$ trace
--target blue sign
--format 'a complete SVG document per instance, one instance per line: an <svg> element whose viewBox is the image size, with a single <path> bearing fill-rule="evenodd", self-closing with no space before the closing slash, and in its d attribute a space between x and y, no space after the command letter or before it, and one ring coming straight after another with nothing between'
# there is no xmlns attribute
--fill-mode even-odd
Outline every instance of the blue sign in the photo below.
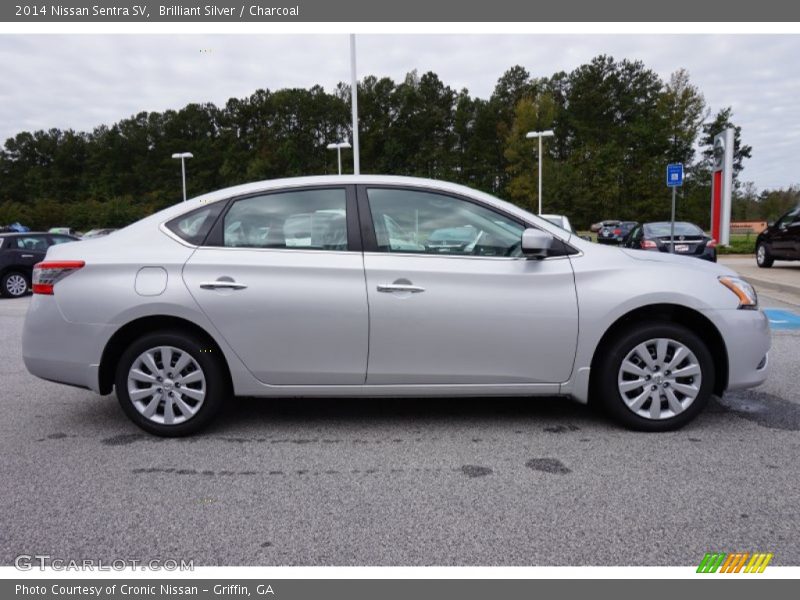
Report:
<svg viewBox="0 0 800 600"><path fill-rule="evenodd" d="M667 164L667 180L666 182L668 187L677 187L682 186L683 180L683 164L679 163L672 164Z"/></svg>

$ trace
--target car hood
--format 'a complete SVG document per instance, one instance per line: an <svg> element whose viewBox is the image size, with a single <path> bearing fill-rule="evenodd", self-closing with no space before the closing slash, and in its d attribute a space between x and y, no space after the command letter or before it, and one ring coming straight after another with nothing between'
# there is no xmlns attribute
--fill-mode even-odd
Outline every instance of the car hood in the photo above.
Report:
<svg viewBox="0 0 800 600"><path fill-rule="evenodd" d="M739 276L736 272L729 268L719 264L699 259L695 257L674 255L669 253L648 251L644 250L620 249L627 256L638 261L665 263L686 267L690 267L694 270L706 271L711 274L717 274L718 276L731 275Z"/></svg>

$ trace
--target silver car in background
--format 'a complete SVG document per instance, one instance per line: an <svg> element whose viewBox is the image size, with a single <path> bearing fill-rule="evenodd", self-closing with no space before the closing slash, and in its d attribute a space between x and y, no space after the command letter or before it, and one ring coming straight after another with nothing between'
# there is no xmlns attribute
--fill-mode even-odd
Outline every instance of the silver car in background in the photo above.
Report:
<svg viewBox="0 0 800 600"><path fill-rule="evenodd" d="M34 272L32 299L24 327L23 353L26 366L35 376L108 394L114 389L123 410L142 429L163 436L188 435L210 422L223 403L232 396L561 396L601 403L616 420L630 428L659 432L683 426L700 412L712 394L761 384L767 376L770 332L753 289L728 268L683 257L596 245L506 202L462 186L432 180L379 176L334 176L265 181L214 192L161 211L107 237L52 247ZM464 243L440 243L464 231Z"/></svg>

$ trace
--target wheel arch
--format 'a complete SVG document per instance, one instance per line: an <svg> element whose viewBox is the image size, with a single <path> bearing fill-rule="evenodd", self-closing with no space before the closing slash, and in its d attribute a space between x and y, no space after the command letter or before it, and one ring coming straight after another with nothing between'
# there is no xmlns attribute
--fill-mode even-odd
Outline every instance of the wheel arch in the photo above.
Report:
<svg viewBox="0 0 800 600"><path fill-rule="evenodd" d="M696 333L707 343L714 362L715 378L713 390L715 394L721 395L727 387L729 375L728 355L724 339L715 325L699 311L681 305L671 304L653 304L637 308L621 316L608 327L594 351L591 363L589 387L590 393L590 402L599 376L599 361L620 331L637 323L651 323L655 321L664 321L684 325Z"/></svg>
<svg viewBox="0 0 800 600"><path fill-rule="evenodd" d="M230 367L219 345L215 340L205 329L190 321L179 317L163 315L141 317L129 322L118 329L111 337L104 348L100 363L98 376L99 390L101 394L108 394L113 390L115 374L115 369L124 350L136 339L143 335L157 331L170 330L177 330L196 335L208 343L222 360L223 368L226 375L228 388L233 389L232 378Z"/></svg>

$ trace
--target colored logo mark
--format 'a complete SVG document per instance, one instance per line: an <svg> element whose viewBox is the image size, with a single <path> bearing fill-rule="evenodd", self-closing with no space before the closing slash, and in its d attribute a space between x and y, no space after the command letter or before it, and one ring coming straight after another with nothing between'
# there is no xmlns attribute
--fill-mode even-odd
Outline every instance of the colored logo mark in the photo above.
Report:
<svg viewBox="0 0 800 600"><path fill-rule="evenodd" d="M706 553L703 559L699 565L696 572L701 573L763 573L769 563L773 557L773 553L748 553Z"/></svg>

